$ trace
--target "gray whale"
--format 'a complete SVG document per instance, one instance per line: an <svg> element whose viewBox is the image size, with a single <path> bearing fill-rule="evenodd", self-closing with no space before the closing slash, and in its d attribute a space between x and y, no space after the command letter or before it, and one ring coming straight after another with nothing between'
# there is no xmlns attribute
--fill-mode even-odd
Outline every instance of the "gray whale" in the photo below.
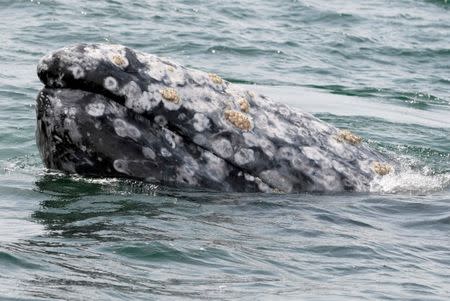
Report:
<svg viewBox="0 0 450 301"><path fill-rule="evenodd" d="M308 114L273 101L224 80L217 75L187 68L166 59L133 50L122 45L90 44L78 44L57 50L43 57L37 67L38 76L45 86L39 93L37 99L37 144L45 165L51 169L93 177L126 177L165 185L188 186L217 190L243 192L368 191L371 181L392 171L390 160L364 143L361 138L346 130L340 130Z"/></svg>

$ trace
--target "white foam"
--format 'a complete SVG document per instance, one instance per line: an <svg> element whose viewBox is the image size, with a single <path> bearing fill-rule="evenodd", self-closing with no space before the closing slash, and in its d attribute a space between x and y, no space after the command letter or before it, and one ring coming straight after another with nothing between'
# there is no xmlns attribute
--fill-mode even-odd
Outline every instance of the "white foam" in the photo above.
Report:
<svg viewBox="0 0 450 301"><path fill-rule="evenodd" d="M396 174L390 174L382 177L378 177L371 183L370 190L371 192L384 193L409 193L414 194L427 193L445 190L445 189L450 188L450 173L438 174L429 174L427 170L415 171L410 169Z"/></svg>

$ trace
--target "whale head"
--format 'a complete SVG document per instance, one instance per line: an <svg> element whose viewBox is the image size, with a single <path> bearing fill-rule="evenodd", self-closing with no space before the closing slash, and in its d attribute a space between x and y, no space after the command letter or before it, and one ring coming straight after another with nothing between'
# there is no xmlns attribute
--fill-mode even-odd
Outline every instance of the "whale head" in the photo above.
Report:
<svg viewBox="0 0 450 301"><path fill-rule="evenodd" d="M374 177L390 170L382 155L370 149L355 135L344 133L309 114L295 110L225 81L217 75L187 68L166 59L136 51L124 46L99 44L78 44L57 50L43 57L37 67L38 76L45 86L39 93L37 99L37 143L44 162L48 168L94 177L123 177L171 185L184 185L226 191L326 191L365 190Z"/></svg>

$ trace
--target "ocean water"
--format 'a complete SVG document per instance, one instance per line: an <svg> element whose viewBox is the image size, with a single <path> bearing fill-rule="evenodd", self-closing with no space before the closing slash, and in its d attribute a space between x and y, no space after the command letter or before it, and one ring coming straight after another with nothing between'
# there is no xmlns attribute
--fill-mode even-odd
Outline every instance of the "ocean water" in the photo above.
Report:
<svg viewBox="0 0 450 301"><path fill-rule="evenodd" d="M450 300L450 3L445 0L381 0L363 1L273 0L209 1L187 0L146 1L0 0L0 300L390 300ZM173 59L187 66L217 73L232 82L245 85L274 99L313 113L330 123L361 135L370 145L402 162L402 173L378 180L368 193L318 194L228 194L176 189L117 179L90 179L63 175L45 170L35 144L35 97L42 85L36 77L36 61L49 51L78 42L118 43Z"/></svg>

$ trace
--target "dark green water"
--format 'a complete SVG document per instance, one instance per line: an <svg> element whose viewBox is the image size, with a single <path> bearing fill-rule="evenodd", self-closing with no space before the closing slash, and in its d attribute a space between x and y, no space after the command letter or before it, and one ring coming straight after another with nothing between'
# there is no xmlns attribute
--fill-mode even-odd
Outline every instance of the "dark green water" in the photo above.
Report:
<svg viewBox="0 0 450 301"><path fill-rule="evenodd" d="M183 300L187 299L298 300L450 300L450 4L443 0L303 1L111 1L0 1L0 300ZM339 127L348 128L364 137L371 145L398 159L403 165L401 174L379 180L368 194L298 195L225 194L175 190L141 183L106 179L94 180L51 174L43 168L34 140L35 118L34 99L41 86L35 74L37 60L51 50L77 42L119 43L144 51L172 58L185 65L216 73L233 82L248 85L278 101L302 108Z"/></svg>

